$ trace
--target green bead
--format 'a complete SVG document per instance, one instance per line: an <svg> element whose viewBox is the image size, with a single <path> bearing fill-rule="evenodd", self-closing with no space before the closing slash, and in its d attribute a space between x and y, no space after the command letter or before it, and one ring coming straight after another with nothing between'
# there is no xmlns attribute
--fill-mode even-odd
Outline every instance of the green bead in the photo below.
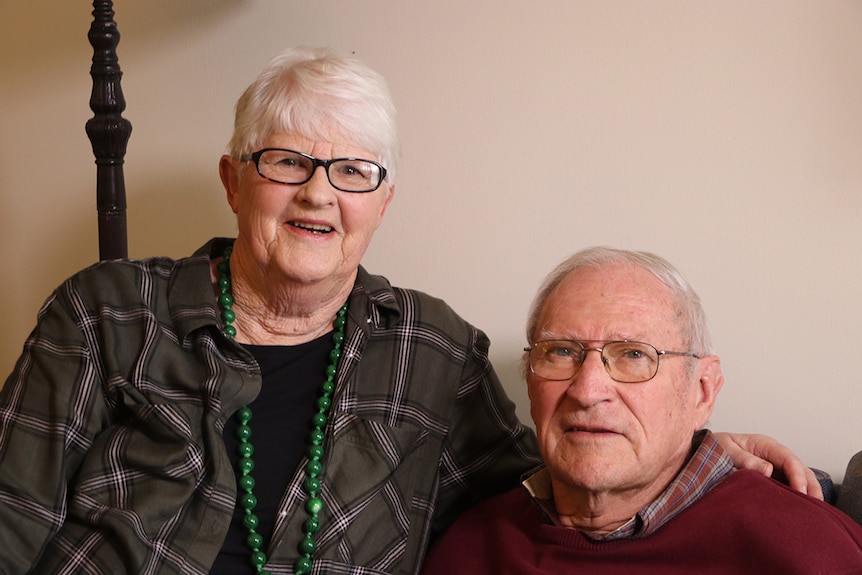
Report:
<svg viewBox="0 0 862 575"><path fill-rule="evenodd" d="M327 396L323 396L318 399L317 404L318 408L322 411L326 411L330 408L331 404L331 399Z"/></svg>
<svg viewBox="0 0 862 575"><path fill-rule="evenodd" d="M230 325L226 325L224 328L224 333L229 337L232 339L236 337L237 333L237 331L235 327Z"/></svg>
<svg viewBox="0 0 862 575"><path fill-rule="evenodd" d="M217 284L221 292L224 293L230 290L231 286L231 281L229 277L223 275L218 278Z"/></svg>
<svg viewBox="0 0 862 575"><path fill-rule="evenodd" d="M246 542L249 548L256 550L260 548L263 544L263 537L258 533L252 530L247 537Z"/></svg>
<svg viewBox="0 0 862 575"><path fill-rule="evenodd" d="M238 467L243 474L248 474L252 472L254 468L254 461L250 458L241 458L238 463Z"/></svg>
<svg viewBox="0 0 862 575"><path fill-rule="evenodd" d="M327 418L325 414L321 413L316 413L312 419L312 423L314 427L321 429L325 428L327 422Z"/></svg>
<svg viewBox="0 0 862 575"><path fill-rule="evenodd" d="M238 477L238 488L246 492L251 492L255 486L255 482L254 478L250 475L245 474Z"/></svg>
<svg viewBox="0 0 862 575"><path fill-rule="evenodd" d="M310 513L316 515L321 511L323 507L323 503L321 499L316 497L310 497L306 504L306 510Z"/></svg>
<svg viewBox="0 0 862 575"><path fill-rule="evenodd" d="M307 452L309 457L314 460L320 460L324 455L324 448L320 445L310 445Z"/></svg>
<svg viewBox="0 0 862 575"><path fill-rule="evenodd" d="M252 510L256 507L257 503L257 499L255 495L251 493L246 493L241 496L239 502L242 509L248 510Z"/></svg>
<svg viewBox="0 0 862 575"><path fill-rule="evenodd" d="M226 308L222 310L221 317L226 324L231 324L235 321L236 317L235 313L232 309Z"/></svg>
<svg viewBox="0 0 862 575"><path fill-rule="evenodd" d="M311 572L312 564L311 558L307 556L303 556L298 559L295 563L295 575L306 575Z"/></svg>
<svg viewBox="0 0 862 575"><path fill-rule="evenodd" d="M251 565L255 567L262 567L266 563L267 559L266 555L262 551L256 550L251 553L250 560Z"/></svg>
<svg viewBox="0 0 862 575"><path fill-rule="evenodd" d="M303 531L306 533L311 534L315 533L319 530L320 526L319 520L316 515L311 517L307 518L303 524Z"/></svg>
<svg viewBox="0 0 862 575"><path fill-rule="evenodd" d="M246 516L244 517L243 522L246 528L250 531L256 530L259 525L259 518L255 514L247 512Z"/></svg>
<svg viewBox="0 0 862 575"><path fill-rule="evenodd" d="M316 541L310 535L306 535L306 536L300 543L298 548L301 553L309 555L313 554L316 549Z"/></svg>
<svg viewBox="0 0 862 575"><path fill-rule="evenodd" d="M222 276L226 276L230 272L229 263L228 259L226 258L217 264L217 269Z"/></svg>
<svg viewBox="0 0 862 575"><path fill-rule="evenodd" d="M224 308L230 308L234 301L232 295L229 293L222 293L218 299L220 305Z"/></svg>
<svg viewBox="0 0 862 575"><path fill-rule="evenodd" d="M321 445L325 439L325 435L323 431L318 429L314 429L310 434L309 441L310 439L311 444L316 445Z"/></svg>
<svg viewBox="0 0 862 575"><path fill-rule="evenodd" d="M315 477L310 477L305 480L304 485L305 491L314 497L319 491L321 486L320 480Z"/></svg>
<svg viewBox="0 0 862 575"><path fill-rule="evenodd" d="M326 368L326 372L327 379L333 379L336 374L337 368L335 365L330 365Z"/></svg>
<svg viewBox="0 0 862 575"><path fill-rule="evenodd" d="M237 412L237 416L242 424L246 424L252 419L253 413L251 409L247 406L245 406L240 408Z"/></svg>
<svg viewBox="0 0 862 575"><path fill-rule="evenodd" d="M241 457L250 458L254 455L254 449L251 443L243 442L238 446L238 452Z"/></svg>
<svg viewBox="0 0 862 575"><path fill-rule="evenodd" d="M330 394L334 391L335 387L334 381L328 380L322 384L322 389L325 393Z"/></svg>
<svg viewBox="0 0 862 575"><path fill-rule="evenodd" d="M310 460L306 466L306 470L310 476L315 477L319 476L322 471L322 464L317 460Z"/></svg>
<svg viewBox="0 0 862 575"><path fill-rule="evenodd" d="M251 427L245 424L240 424L236 430L236 434L237 438L241 441L247 441L251 436L252 432Z"/></svg>
<svg viewBox="0 0 862 575"><path fill-rule="evenodd" d="M334 365L340 357L341 354L339 348L335 348L330 351L330 352L329 356L330 360Z"/></svg>

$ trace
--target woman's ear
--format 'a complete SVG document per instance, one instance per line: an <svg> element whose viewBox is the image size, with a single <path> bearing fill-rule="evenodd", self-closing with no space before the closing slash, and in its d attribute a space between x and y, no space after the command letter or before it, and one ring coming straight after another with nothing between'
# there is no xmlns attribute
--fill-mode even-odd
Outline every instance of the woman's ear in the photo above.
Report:
<svg viewBox="0 0 862 575"><path fill-rule="evenodd" d="M238 206L239 170L239 161L228 155L224 155L220 158L219 165L219 175L225 189L228 202L233 212L237 213Z"/></svg>
<svg viewBox="0 0 862 575"><path fill-rule="evenodd" d="M381 207L378 217L377 226L378 227L381 225L385 212L388 206L391 202L394 196L395 190L395 184L390 185L386 191L386 196Z"/></svg>

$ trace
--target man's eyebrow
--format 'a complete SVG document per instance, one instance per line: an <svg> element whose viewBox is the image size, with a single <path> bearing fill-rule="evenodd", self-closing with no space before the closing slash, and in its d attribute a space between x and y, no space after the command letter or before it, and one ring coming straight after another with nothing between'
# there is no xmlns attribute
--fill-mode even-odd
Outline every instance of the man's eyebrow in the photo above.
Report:
<svg viewBox="0 0 862 575"><path fill-rule="evenodd" d="M574 333L570 332L563 334L559 332L554 332L546 330L541 330L538 334L538 340L543 340L547 339L556 340L587 341L629 341L648 342L648 337L645 332L641 332L625 335L621 332L612 332L607 336L598 340L591 340L587 338L583 338Z"/></svg>
<svg viewBox="0 0 862 575"><path fill-rule="evenodd" d="M541 330L538 334L537 340L568 340L577 341L578 339L576 335L569 333L554 332L546 330Z"/></svg>

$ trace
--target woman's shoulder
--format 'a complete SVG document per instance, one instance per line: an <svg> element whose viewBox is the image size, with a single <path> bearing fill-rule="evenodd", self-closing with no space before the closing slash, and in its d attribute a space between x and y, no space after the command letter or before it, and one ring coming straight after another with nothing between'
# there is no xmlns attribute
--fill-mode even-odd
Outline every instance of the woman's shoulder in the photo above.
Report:
<svg viewBox="0 0 862 575"><path fill-rule="evenodd" d="M178 258L159 256L137 259L122 259L99 261L73 274L60 285L56 292L65 293L73 292L88 299L93 298L111 300L133 292L137 294L149 291L174 291L178 289L196 292L202 289L210 291L209 252L202 248L190 256Z"/></svg>
<svg viewBox="0 0 862 575"><path fill-rule="evenodd" d="M385 276L371 274L360 266L354 296L358 292L366 296L371 306L380 317L391 322L431 323L443 326L448 329L468 330L472 331L476 329L443 299L418 289L398 286L394 286Z"/></svg>
<svg viewBox="0 0 862 575"><path fill-rule="evenodd" d="M89 266L75 273L67 279L65 283L102 285L106 283L111 284L118 284L128 280L138 284L144 278L152 278L153 281L168 280L176 274L179 270L204 266L208 266L208 258L204 256L192 256L175 259L167 256L157 256L141 259L124 259L100 261Z"/></svg>

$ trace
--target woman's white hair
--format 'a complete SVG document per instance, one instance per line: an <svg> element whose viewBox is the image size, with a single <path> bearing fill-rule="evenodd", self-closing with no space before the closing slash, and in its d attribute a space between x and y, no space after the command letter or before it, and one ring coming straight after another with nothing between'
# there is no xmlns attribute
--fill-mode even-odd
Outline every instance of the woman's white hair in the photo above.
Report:
<svg viewBox="0 0 862 575"><path fill-rule="evenodd" d="M236 106L234 132L228 147L228 153L235 158L254 152L261 147L266 138L275 133L291 133L317 141L330 141L334 135L347 138L351 143L377 155L375 159L387 169L387 179L392 181L397 170L399 155L395 108L385 78L358 60L336 56L326 49L300 47L288 50L273 58L240 97Z"/></svg>
<svg viewBox="0 0 862 575"><path fill-rule="evenodd" d="M571 273L579 268L590 267L598 268L606 265L619 264L633 265L652 273L659 281L669 289L676 306L676 313L680 323L685 351L690 351L701 357L714 353L705 313L698 295L680 272L666 260L649 252L624 250L606 247L592 247L577 252L556 267L545 279L539 289L530 307L526 331L528 341L532 342L537 326L539 316L547 300L558 285Z"/></svg>

